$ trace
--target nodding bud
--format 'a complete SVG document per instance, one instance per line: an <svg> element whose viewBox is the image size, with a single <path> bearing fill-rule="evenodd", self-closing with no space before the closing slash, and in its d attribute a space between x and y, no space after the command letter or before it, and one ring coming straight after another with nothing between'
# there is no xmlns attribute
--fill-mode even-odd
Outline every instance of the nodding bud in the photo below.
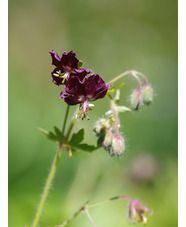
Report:
<svg viewBox="0 0 186 227"><path fill-rule="evenodd" d="M147 84L145 86L144 84L143 91L143 100L144 104L149 105L153 100L153 90L151 86L152 85Z"/></svg>
<svg viewBox="0 0 186 227"><path fill-rule="evenodd" d="M136 91L135 89L131 95L130 100L131 108L134 110L138 110L142 104L143 102L143 95L141 90L140 89L136 89Z"/></svg>
<svg viewBox="0 0 186 227"><path fill-rule="evenodd" d="M98 135L106 133L106 132L110 127L109 119L101 118L96 122L96 123L93 129L94 132Z"/></svg>
<svg viewBox="0 0 186 227"><path fill-rule="evenodd" d="M104 147L108 150L112 143L113 133L112 135L112 130L109 130L107 133L103 142Z"/></svg>
<svg viewBox="0 0 186 227"><path fill-rule="evenodd" d="M120 135L116 135L113 137L112 144L111 155L114 154L118 156L118 157L122 157L120 156L124 153L125 149L125 145L124 138L119 134Z"/></svg>
<svg viewBox="0 0 186 227"><path fill-rule="evenodd" d="M111 146L112 142L113 134L112 135L112 130L109 130L106 135L103 142L104 147L107 149Z"/></svg>

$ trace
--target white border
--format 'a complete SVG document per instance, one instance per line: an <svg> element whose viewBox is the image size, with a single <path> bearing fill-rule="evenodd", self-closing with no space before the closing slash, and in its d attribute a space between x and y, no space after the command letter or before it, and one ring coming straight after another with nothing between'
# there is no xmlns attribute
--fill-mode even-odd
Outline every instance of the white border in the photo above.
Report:
<svg viewBox="0 0 186 227"><path fill-rule="evenodd" d="M0 111L1 127L0 131L1 145L0 173L1 185L0 190L0 198L1 204L0 208L1 220L1 225L4 226L8 226L8 1L0 1L0 14L1 42L1 50L0 58L1 72L1 86L0 93L1 101L0 105L1 109Z"/></svg>
<svg viewBox="0 0 186 227"><path fill-rule="evenodd" d="M178 59L178 113L178 165L179 163L178 172L179 172L178 179L179 184L178 182L179 188L178 186L178 191L179 197L178 195L179 221L179 226L184 226L185 222L185 207L186 201L185 197L186 187L185 178L186 168L185 170L186 162L186 135L185 131L186 127L186 74L185 70L186 62L186 31L185 27L186 21L186 1L184 0L179 0L178 5L178 30L179 28L178 37L178 54L179 52Z"/></svg>

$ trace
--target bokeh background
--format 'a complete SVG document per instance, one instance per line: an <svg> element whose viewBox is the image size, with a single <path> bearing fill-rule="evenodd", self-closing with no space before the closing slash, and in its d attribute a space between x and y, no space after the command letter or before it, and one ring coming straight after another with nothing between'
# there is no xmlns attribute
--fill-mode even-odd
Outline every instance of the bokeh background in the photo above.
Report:
<svg viewBox="0 0 186 227"><path fill-rule="evenodd" d="M123 113L120 117L122 125L121 131L124 135L127 149L121 159L115 157L111 158L106 151L100 149L92 153L77 153L74 158L69 158L67 152L62 155L53 184L40 221L40 227L51 227L60 224L75 212L87 199L92 203L118 195L127 195L138 199L153 210L153 214L149 219L148 227L177 227L177 0L104 0L100 1L96 0L31 0L9 0L9 227L30 226L48 173L56 150L56 144L49 141L35 128L39 126L51 131L54 125L62 127L66 105L59 97L60 88L51 83L50 73L53 69L48 51L54 49L61 55L64 50L68 51L73 50L77 53L77 57L85 62L83 66L99 74L107 81L126 70L135 69L146 74L155 91L154 103L148 107L143 107L139 112L131 113ZM98 227L129 226L126 219L127 209L127 200L111 202L89 210ZM92 132L92 128L96 120L105 114L109 107L109 102L105 99L96 101L94 111L89 113L90 121L79 121L75 128L75 132L82 127L86 130L85 143L96 144L96 139ZM125 77L121 95L121 104L128 105L129 96L137 83L132 79ZM91 226L85 215L81 214L68 226L73 227L77 226L86 227ZM71 117L76 107L72 107L70 113Z"/></svg>

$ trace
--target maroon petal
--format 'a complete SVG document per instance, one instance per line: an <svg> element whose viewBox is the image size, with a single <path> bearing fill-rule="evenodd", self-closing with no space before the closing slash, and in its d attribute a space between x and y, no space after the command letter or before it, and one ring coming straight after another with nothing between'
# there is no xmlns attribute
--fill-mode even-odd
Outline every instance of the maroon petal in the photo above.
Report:
<svg viewBox="0 0 186 227"><path fill-rule="evenodd" d="M71 73L71 76L76 76L81 80L79 81L83 81L83 80L89 73L93 73L89 70L83 69L74 69L75 73Z"/></svg>
<svg viewBox="0 0 186 227"><path fill-rule="evenodd" d="M106 85L106 84L103 80L98 74L95 74L91 76L86 78L85 83L84 81L86 91L86 95L89 101L93 101L100 98L104 98L110 85Z"/></svg>
<svg viewBox="0 0 186 227"><path fill-rule="evenodd" d="M53 50L49 52L51 54L52 60L52 65L56 66L56 67L61 69L62 65L61 67L61 60L58 55L55 51L56 50Z"/></svg>
<svg viewBox="0 0 186 227"><path fill-rule="evenodd" d="M72 51L68 52L70 53L65 53L62 55L61 62L64 66L67 66L71 68L78 68L78 64L79 60L77 59L76 54Z"/></svg>
<svg viewBox="0 0 186 227"><path fill-rule="evenodd" d="M79 103L82 103L78 101L75 96L67 94L68 93L62 92L60 93L60 97L64 99L65 102L69 105L75 105Z"/></svg>
<svg viewBox="0 0 186 227"><path fill-rule="evenodd" d="M68 80L65 84L65 88L64 88L67 93L76 97L78 101L79 99L83 100L83 96L84 97L86 93L84 84L82 83L78 77L79 76L70 76Z"/></svg>

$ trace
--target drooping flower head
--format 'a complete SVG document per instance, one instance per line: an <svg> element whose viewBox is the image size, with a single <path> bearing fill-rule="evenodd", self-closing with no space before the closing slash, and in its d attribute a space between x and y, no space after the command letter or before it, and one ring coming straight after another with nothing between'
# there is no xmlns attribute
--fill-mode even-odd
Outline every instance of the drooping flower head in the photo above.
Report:
<svg viewBox="0 0 186 227"><path fill-rule="evenodd" d="M98 74L95 74L88 77L85 77L82 81L76 76L70 76L66 83L64 88L65 92L61 91L60 96L62 99L63 97L65 102L69 105L73 105L80 104L80 110L82 110L81 114L82 118L86 117L87 113L88 110L91 109L91 104L90 106L89 102L94 101L98 99L104 98L106 94L108 89L111 85L106 85L106 84L103 80Z"/></svg>
<svg viewBox="0 0 186 227"><path fill-rule="evenodd" d="M71 50L68 54L64 52L61 58L58 55L55 51L56 50L53 50L49 52L51 54L52 60L52 66L53 64L56 68L52 71L51 75L53 79L53 83L57 85L62 85L66 83L70 76L78 76L80 80L83 80L86 75L90 73L91 73L91 71L86 69L81 69L80 67L81 63L82 62L77 59L76 54L72 51Z"/></svg>
<svg viewBox="0 0 186 227"><path fill-rule="evenodd" d="M129 197L129 201L130 201L128 208L128 220L130 224L131 221L136 222L136 211L139 217L141 223L142 222L144 224L148 223L147 222L147 218L145 216L145 212L150 213L148 214L152 214L151 210L145 206L137 200L135 200Z"/></svg>

